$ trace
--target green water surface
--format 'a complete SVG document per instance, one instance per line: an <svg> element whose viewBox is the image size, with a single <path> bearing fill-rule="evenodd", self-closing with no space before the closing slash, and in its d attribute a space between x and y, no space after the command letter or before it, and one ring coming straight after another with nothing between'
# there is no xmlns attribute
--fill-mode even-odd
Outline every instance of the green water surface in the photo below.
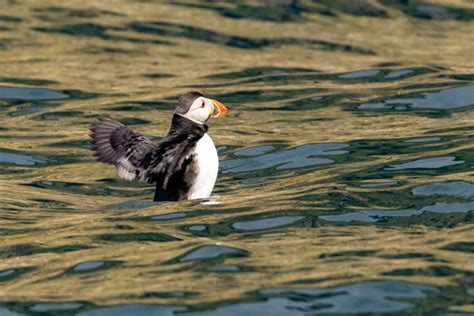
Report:
<svg viewBox="0 0 474 316"><path fill-rule="evenodd" d="M0 0L0 315L371 315L469 315L474 313L474 2L461 0L259 1L16 1ZM158 141L167 131L178 95L194 89L229 106L227 117L210 122L210 134L219 150L220 172L211 200L153 204L154 186L119 180L114 167L96 162L88 147L88 125L105 113L121 120L133 129Z"/></svg>

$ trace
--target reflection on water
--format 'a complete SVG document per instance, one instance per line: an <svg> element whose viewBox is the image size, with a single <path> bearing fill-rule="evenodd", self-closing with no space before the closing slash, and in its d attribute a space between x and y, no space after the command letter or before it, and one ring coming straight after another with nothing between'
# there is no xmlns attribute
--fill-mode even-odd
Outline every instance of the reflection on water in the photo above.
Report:
<svg viewBox="0 0 474 316"><path fill-rule="evenodd" d="M321 165L333 163L334 161L330 159L315 157L317 156L338 155L348 153L346 150L339 150L349 146L346 144L308 144L296 148L268 154L264 155L260 155L254 158L249 158L231 159L223 161L220 166L221 166L223 173L234 172L252 171L275 167L280 170L306 167L316 165ZM249 156L250 148L248 148L245 153ZM242 151L241 151L236 155L242 155Z"/></svg>
<svg viewBox="0 0 474 316"><path fill-rule="evenodd" d="M394 312L408 309L414 305L403 301L412 298L426 298L429 292L438 291L433 287L394 281L375 281L325 289L267 289L260 292L267 296L287 295L292 294L309 297L310 302L291 302L290 306L280 304L276 304L282 312L294 306L301 304L301 307L311 308L315 302L319 305L317 313L373 313ZM268 303L268 307L273 305L271 299Z"/></svg>
<svg viewBox="0 0 474 316"><path fill-rule="evenodd" d="M464 161L456 161L456 157L452 156L442 156L444 157L439 157L422 159L400 164L396 164L388 166L385 170L393 170L414 169L434 169L441 168L453 165L460 164L464 163Z"/></svg>
<svg viewBox="0 0 474 316"><path fill-rule="evenodd" d="M469 198L474 197L474 184L461 181L452 181L454 182L440 183L435 183L416 187L411 191L415 195L421 196L444 195L448 195L461 197L465 198Z"/></svg>
<svg viewBox="0 0 474 316"><path fill-rule="evenodd" d="M413 72L413 70L409 69L405 69L407 70L400 70L391 72L384 77L386 78L396 78L407 75Z"/></svg>
<svg viewBox="0 0 474 316"><path fill-rule="evenodd" d="M240 250L229 247L216 245L206 245L193 250L178 260L182 261L186 261L207 260L217 258L224 256L231 256L242 255L245 253Z"/></svg>
<svg viewBox="0 0 474 316"><path fill-rule="evenodd" d="M406 143L417 143L434 142L438 141L441 139L438 137L424 137L422 138L417 138L405 140Z"/></svg>
<svg viewBox="0 0 474 316"><path fill-rule="evenodd" d="M379 73L379 70L360 70L362 71L358 71L345 74L339 76L339 78L350 79L357 78L361 78L373 76Z"/></svg>
<svg viewBox="0 0 474 316"><path fill-rule="evenodd" d="M0 87L0 99L26 100L43 100L64 99L70 97L65 94L51 90L39 88L30 88L8 87Z"/></svg>
<svg viewBox="0 0 474 316"><path fill-rule="evenodd" d="M391 217L402 217L418 215L425 212L440 213L465 213L474 210L474 202L470 202L468 203L437 203L433 205L427 206L419 210L394 210L388 211L378 210L360 211L337 215L330 215L320 216L320 218L326 221L345 222L373 222L384 221Z"/></svg>
<svg viewBox="0 0 474 316"><path fill-rule="evenodd" d="M173 315L185 311L185 308L181 307L168 306L146 305L134 305L123 305L115 307L111 307L99 308L95 310L81 313L77 315L84 316L92 316L115 315L119 316L134 315L140 316L155 315Z"/></svg>
<svg viewBox="0 0 474 316"><path fill-rule="evenodd" d="M236 272L241 271L240 267L239 267L235 265L217 265L209 267L205 270L209 271L214 272Z"/></svg>
<svg viewBox="0 0 474 316"><path fill-rule="evenodd" d="M266 153L273 150L276 147L272 146L255 146L257 147L252 147L243 149L235 152L234 155L239 156L258 156Z"/></svg>
<svg viewBox="0 0 474 316"><path fill-rule="evenodd" d="M156 220L169 220L182 218L187 216L186 213L181 212L177 212L175 213L164 214L162 215L152 216L151 219Z"/></svg>
<svg viewBox="0 0 474 316"><path fill-rule="evenodd" d="M58 304L36 304L32 306L29 310L29 311L34 312L58 312L73 311L78 309L84 304L78 303L60 303Z"/></svg>
<svg viewBox="0 0 474 316"><path fill-rule="evenodd" d="M360 105L358 109L381 109L390 108L403 109L403 107L407 108L434 109L455 109L464 107L474 105L474 85L469 85L441 90L436 92L424 93L418 98L405 98L401 97L385 100L381 103L365 103Z"/></svg>
<svg viewBox="0 0 474 316"><path fill-rule="evenodd" d="M280 226L291 224L295 222L304 218L303 216L281 216L283 217L278 217L266 219L252 221L240 222L236 222L232 224L233 228L241 230L256 230L267 229Z"/></svg>
<svg viewBox="0 0 474 316"><path fill-rule="evenodd" d="M325 215L319 217L323 220L333 222L385 222L392 217L407 217L424 214L425 212L434 213L466 213L474 210L474 202L470 201L468 202L437 202L431 205L424 206L417 210L410 209L396 210L371 210L357 211L334 215ZM435 183L416 187L411 190L411 194L415 196L434 196L445 195L455 197L460 197L465 199L474 198L474 185L463 181L454 181L445 183Z"/></svg>
<svg viewBox="0 0 474 316"><path fill-rule="evenodd" d="M383 187L387 187L396 185L399 183L396 181L391 181L389 182L368 183L362 184L359 186L362 188L370 188Z"/></svg>
<svg viewBox="0 0 474 316"><path fill-rule="evenodd" d="M94 270L103 266L104 264L104 262L98 261L88 261L90 262L86 262L79 264L73 268L73 271L78 272L92 270Z"/></svg>
<svg viewBox="0 0 474 316"><path fill-rule="evenodd" d="M474 165L473 134L474 78L472 71L472 29L474 7L466 1L401 1L397 0L353 1L238 1L120 2L115 3L46 1L4 3L0 20L0 315L262 315L373 314L458 315L473 314L474 228ZM111 115L157 141L166 133L177 96L188 90L198 90L225 103L231 109L225 119L209 122L211 135L219 150L220 174L211 200L153 203L154 186L144 183L130 183L117 178L114 168L97 163L88 149L88 125L98 116Z"/></svg>
<svg viewBox="0 0 474 316"><path fill-rule="evenodd" d="M30 166L40 164L45 164L53 161L55 161L47 157L40 155L35 155L31 156L19 154L4 152L0 152L0 163L13 164L17 165Z"/></svg>
<svg viewBox="0 0 474 316"><path fill-rule="evenodd" d="M9 270L8 270L0 272L0 278L4 279L9 276L15 273L15 270L11 269Z"/></svg>

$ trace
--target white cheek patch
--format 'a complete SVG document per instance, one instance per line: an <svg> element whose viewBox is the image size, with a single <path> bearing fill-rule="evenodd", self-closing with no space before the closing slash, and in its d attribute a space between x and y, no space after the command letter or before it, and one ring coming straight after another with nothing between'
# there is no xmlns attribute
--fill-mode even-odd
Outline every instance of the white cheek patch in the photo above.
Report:
<svg viewBox="0 0 474 316"><path fill-rule="evenodd" d="M201 124L207 121L210 117L210 111L208 107L206 102L204 109L201 105L203 101L204 100L200 99L195 101L194 102L189 111L185 114L183 116L197 123Z"/></svg>

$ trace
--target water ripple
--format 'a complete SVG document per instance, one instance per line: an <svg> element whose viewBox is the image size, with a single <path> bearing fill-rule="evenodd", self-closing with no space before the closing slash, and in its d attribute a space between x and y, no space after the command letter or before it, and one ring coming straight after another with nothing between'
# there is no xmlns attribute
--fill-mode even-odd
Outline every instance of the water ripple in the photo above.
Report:
<svg viewBox="0 0 474 316"><path fill-rule="evenodd" d="M331 159L317 157L320 156L326 156L346 154L348 151L340 149L349 147L349 144L329 143L324 144L309 144L300 146L293 149L289 149L273 153L261 155L256 157L233 159L224 160L220 165L223 173L250 171L254 171L274 167L278 170L292 169L320 165L330 164L335 161Z"/></svg>

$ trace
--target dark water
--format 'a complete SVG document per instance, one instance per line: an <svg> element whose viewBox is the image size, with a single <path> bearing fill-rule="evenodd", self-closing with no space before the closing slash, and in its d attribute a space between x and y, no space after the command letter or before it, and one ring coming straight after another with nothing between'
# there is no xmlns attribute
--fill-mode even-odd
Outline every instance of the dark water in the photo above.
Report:
<svg viewBox="0 0 474 316"><path fill-rule="evenodd" d="M474 313L474 123L473 4L466 1L260 1L253 2L195 1L86 2L30 1L0 1L0 315L312 315L316 314L467 315ZM154 187L119 180L113 167L96 163L88 149L88 125L102 114L113 115L143 134L159 139L166 132L177 97L185 91L197 89L229 106L229 116L210 123L210 133L218 148L221 161L218 181L211 200L153 204Z"/></svg>

